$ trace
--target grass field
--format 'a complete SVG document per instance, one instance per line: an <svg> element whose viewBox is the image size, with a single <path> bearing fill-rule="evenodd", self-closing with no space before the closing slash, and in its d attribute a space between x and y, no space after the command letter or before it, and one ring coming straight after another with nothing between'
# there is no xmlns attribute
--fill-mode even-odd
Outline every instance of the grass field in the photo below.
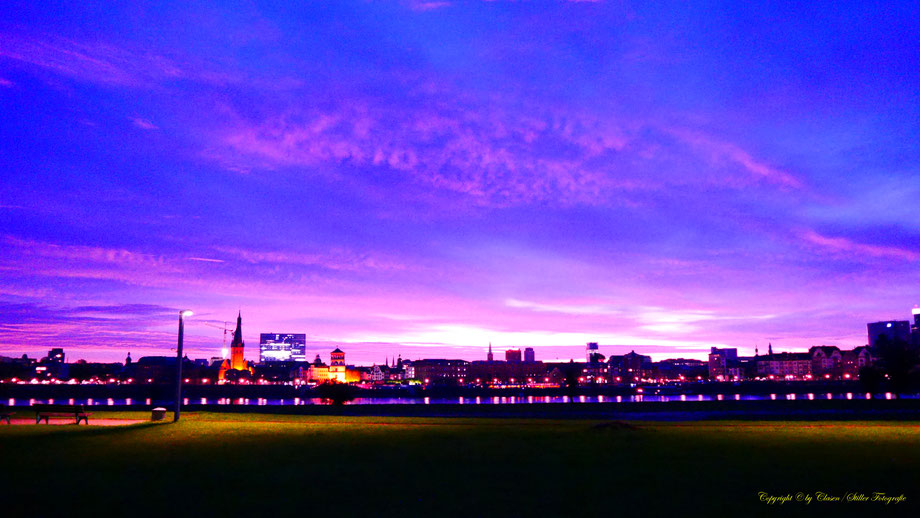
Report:
<svg viewBox="0 0 920 518"><path fill-rule="evenodd" d="M620 516L707 515L908 515L917 512L920 501L920 423L860 422L765 422L631 423L481 419L324 417L190 413L178 424L142 424L123 427L0 425L0 487L4 516L73 515L80 504L97 515L147 514L285 516ZM819 492L842 497L859 491L870 498L877 491L908 498L902 503L816 501ZM760 491L772 496L793 495L792 502L770 505L759 500ZM128 412L93 417L148 417ZM793 500L798 492L813 498L810 504Z"/></svg>

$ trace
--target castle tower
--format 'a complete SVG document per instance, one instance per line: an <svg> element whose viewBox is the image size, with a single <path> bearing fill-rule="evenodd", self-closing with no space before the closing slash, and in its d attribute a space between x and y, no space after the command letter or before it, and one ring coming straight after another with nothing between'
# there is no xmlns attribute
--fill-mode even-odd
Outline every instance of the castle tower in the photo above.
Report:
<svg viewBox="0 0 920 518"><path fill-rule="evenodd" d="M242 338L241 323L241 312L238 316L237 324L232 343L231 344L231 350L230 369L237 370L248 370L248 367L244 358L244 343Z"/></svg>
<svg viewBox="0 0 920 518"><path fill-rule="evenodd" d="M346 382L346 376L345 353L337 347L331 354L331 360L329 370L329 379L343 383Z"/></svg>

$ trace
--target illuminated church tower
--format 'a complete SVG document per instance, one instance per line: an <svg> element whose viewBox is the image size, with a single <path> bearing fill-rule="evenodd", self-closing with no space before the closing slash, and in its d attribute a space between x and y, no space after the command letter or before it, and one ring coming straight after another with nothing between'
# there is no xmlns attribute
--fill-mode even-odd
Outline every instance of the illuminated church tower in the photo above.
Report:
<svg viewBox="0 0 920 518"><path fill-rule="evenodd" d="M226 380L228 371L248 371L250 375L255 371L244 358L244 343L242 338L241 321L241 312L238 316L236 328L231 346L230 360L224 360L220 366L218 376L219 380Z"/></svg>
<svg viewBox="0 0 920 518"><path fill-rule="evenodd" d="M241 323L241 313L239 313L236 328L231 346L230 368L234 370L248 370L248 367L244 358L244 343L242 338Z"/></svg>

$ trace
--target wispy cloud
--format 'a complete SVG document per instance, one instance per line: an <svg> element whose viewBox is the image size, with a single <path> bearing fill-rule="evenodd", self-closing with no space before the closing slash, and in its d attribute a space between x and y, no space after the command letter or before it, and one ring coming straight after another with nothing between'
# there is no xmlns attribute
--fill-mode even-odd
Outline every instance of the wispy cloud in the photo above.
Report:
<svg viewBox="0 0 920 518"><path fill-rule="evenodd" d="M451 6L451 2L445 1L436 1L414 0L410 0L409 3L410 8L415 11L432 11Z"/></svg>
<svg viewBox="0 0 920 518"><path fill-rule="evenodd" d="M818 233L812 230L801 230L798 234L801 239L819 249L834 254L857 260L874 259L892 259L912 262L920 260L920 252L898 247L859 243L851 239L843 237L829 237Z"/></svg>
<svg viewBox="0 0 920 518"><path fill-rule="evenodd" d="M131 117L130 119L135 126L141 129L148 130L157 130L160 128L147 119L136 117Z"/></svg>
<svg viewBox="0 0 920 518"><path fill-rule="evenodd" d="M705 322L734 320L741 321L769 320L776 317L772 314L756 315L740 315L722 314L712 310L695 310L679 309L647 308L637 313L636 318L640 323L640 329L651 331L663 334L684 334L698 331L701 327L701 323Z"/></svg>
<svg viewBox="0 0 920 518"><path fill-rule="evenodd" d="M261 264L276 265L283 264L320 267L331 270L356 271L365 270L388 271L398 271L407 269L407 265L397 260L383 257L378 254L358 253L342 248L322 253L304 253L293 251L258 251L236 247L217 247L216 250L238 260L254 264Z"/></svg>
<svg viewBox="0 0 920 518"><path fill-rule="evenodd" d="M510 298L505 301L507 307L528 309L539 312L551 312L576 315L609 315L621 313L620 311L607 305L581 305L551 304L531 302Z"/></svg>
<svg viewBox="0 0 920 518"><path fill-rule="evenodd" d="M208 258L196 257L189 257L186 259L193 261L203 262L218 263L223 263L226 261L219 259Z"/></svg>
<svg viewBox="0 0 920 518"><path fill-rule="evenodd" d="M797 189L802 187L802 182L791 174L755 158L749 153L740 147L730 142L721 141L697 131L682 129L672 129L671 132L685 143L689 144L708 157L712 162L729 162L741 167L756 178L787 188Z"/></svg>

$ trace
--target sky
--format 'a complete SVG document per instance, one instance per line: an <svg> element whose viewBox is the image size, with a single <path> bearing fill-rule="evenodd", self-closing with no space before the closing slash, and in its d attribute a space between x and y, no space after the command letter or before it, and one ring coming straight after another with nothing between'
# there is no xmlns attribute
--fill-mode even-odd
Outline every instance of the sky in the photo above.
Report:
<svg viewBox="0 0 920 518"><path fill-rule="evenodd" d="M588 2L425 1L287 2L44 2L5 0L0 12L0 355L41 357L52 347L64 347L69 360L118 361L127 356L174 355L179 309L191 308L184 345L191 358L221 355L225 325L242 312L247 359L258 360L259 332L307 333L309 356L342 346L350 363L373 364L391 357L484 359L490 341L499 358L506 348L535 347L537 360L583 358L586 341L600 342L601 353L703 358L711 346L791 352L823 344L848 348L866 344L866 322L907 318L920 299L920 73L920 4L913 2Z"/></svg>

